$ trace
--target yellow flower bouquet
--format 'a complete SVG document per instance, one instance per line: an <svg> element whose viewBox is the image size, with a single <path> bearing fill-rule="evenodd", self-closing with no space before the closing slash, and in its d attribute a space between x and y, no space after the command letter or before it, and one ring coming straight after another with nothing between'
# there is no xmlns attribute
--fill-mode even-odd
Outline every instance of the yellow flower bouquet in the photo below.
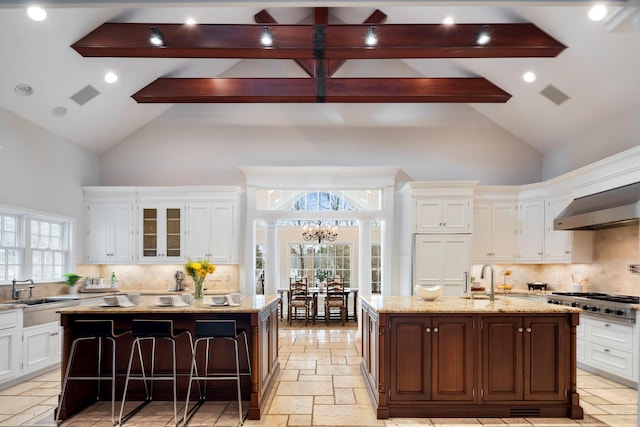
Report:
<svg viewBox="0 0 640 427"><path fill-rule="evenodd" d="M215 270L215 266L205 259L199 259L195 261L189 259L185 266L185 270L188 275L191 276L194 282L194 290L193 294L194 300L203 300L203 282L207 274L213 273Z"/></svg>

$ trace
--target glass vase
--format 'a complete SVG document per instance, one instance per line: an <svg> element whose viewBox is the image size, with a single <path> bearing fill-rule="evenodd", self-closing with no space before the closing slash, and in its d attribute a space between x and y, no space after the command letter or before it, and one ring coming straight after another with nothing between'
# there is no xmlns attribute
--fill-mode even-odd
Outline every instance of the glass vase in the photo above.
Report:
<svg viewBox="0 0 640 427"><path fill-rule="evenodd" d="M193 277L194 283L193 300L196 305L201 304L203 300L203 285L204 277L198 277Z"/></svg>

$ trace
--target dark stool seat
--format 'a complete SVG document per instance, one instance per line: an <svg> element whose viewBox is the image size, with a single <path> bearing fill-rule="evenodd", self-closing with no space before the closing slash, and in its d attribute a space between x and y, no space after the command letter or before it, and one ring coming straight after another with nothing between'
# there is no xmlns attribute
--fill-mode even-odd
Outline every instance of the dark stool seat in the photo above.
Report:
<svg viewBox="0 0 640 427"><path fill-rule="evenodd" d="M190 331L183 329L174 329L172 320L149 320L133 319L131 333L134 338L131 349L124 389L121 406L119 420L120 425L152 400L152 387L147 386L147 381L173 381L174 423L178 425L176 396L177 392L176 357L176 338L183 336L188 337L191 350L193 351L193 340ZM156 342L157 337L171 342L172 348L172 376L154 376L154 370L155 364ZM128 386L130 380L140 380L144 381L146 400L131 411L123 418L123 412L126 401L126 397ZM151 352L151 368L149 376L146 374L143 359L141 342L147 340L151 341L152 345ZM140 375L132 376L131 371L133 362L134 354L136 350L139 357L141 371Z"/></svg>
<svg viewBox="0 0 640 427"><path fill-rule="evenodd" d="M56 424L60 424L60 409L63 406L68 384L70 380L87 380L98 381L98 388L96 400L100 397L101 382L105 380L111 381L111 409L112 423L116 424L115 417L116 349L116 339L130 333L130 330L119 329L115 329L113 320L75 320L72 329L76 337L72 342L64 377L59 405L56 415ZM82 342L91 340L97 340L98 344L97 358L97 376L72 376L71 371L78 345ZM111 375L107 376L102 376L102 351L103 339L109 340L112 344L111 367Z"/></svg>
<svg viewBox="0 0 640 427"><path fill-rule="evenodd" d="M185 405L184 424L186 425L190 419L206 399L206 386L203 391L199 386L200 391L199 402L189 412L189 399L193 380L199 381L222 380L236 380L238 402L239 420L241 426L243 422L242 399L241 394L241 376L245 375L251 377L252 372L246 331L243 329L238 329L235 320L204 320L195 322L195 327L194 334L196 338L193 349L188 391ZM209 363L211 354L210 349L210 344L215 338L220 338L233 341L235 352L235 361L236 371L234 376L227 373L215 373L209 372ZM238 347L238 338L243 335L248 368L248 372L242 373L240 371ZM198 345L202 342L206 343L205 350L205 367L202 375L198 375L198 370L196 364L196 358Z"/></svg>

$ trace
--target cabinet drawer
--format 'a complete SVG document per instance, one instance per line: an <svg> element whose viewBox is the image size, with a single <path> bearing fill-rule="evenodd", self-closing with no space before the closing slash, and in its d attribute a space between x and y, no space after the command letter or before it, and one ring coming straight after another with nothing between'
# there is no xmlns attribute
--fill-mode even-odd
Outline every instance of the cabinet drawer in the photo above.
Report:
<svg viewBox="0 0 640 427"><path fill-rule="evenodd" d="M576 358L577 362L585 362L585 345L584 340L580 339L576 339Z"/></svg>
<svg viewBox="0 0 640 427"><path fill-rule="evenodd" d="M593 367L598 368L615 375L637 381L637 373L633 365L633 353L594 343L587 343L586 348L586 358L585 362Z"/></svg>
<svg viewBox="0 0 640 427"><path fill-rule="evenodd" d="M18 318L18 314L17 310L6 311L0 312L0 329L15 327L17 324Z"/></svg>
<svg viewBox="0 0 640 427"><path fill-rule="evenodd" d="M633 351L633 328L628 325L624 325L616 323L603 321L599 320L589 319L589 321L585 326L587 327L586 336L589 342L630 352Z"/></svg>

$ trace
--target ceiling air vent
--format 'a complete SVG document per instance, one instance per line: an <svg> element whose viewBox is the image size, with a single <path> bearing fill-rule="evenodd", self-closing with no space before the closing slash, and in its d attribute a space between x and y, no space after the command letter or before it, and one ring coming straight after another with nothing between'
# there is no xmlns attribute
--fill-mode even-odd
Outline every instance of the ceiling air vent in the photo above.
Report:
<svg viewBox="0 0 640 427"><path fill-rule="evenodd" d="M570 98L568 96L552 85L549 85L539 93L557 105L561 105L564 102Z"/></svg>
<svg viewBox="0 0 640 427"><path fill-rule="evenodd" d="M81 106L85 104L92 99L97 96L100 92L96 90L93 86L87 84L87 86L70 97L71 99Z"/></svg>

